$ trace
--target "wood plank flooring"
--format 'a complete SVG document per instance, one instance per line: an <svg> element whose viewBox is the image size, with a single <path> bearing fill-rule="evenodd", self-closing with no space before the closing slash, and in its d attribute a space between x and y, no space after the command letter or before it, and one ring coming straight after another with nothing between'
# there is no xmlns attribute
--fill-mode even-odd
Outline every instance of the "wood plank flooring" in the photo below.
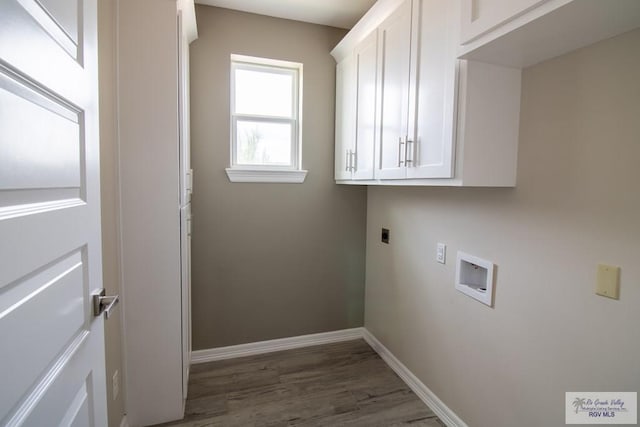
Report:
<svg viewBox="0 0 640 427"><path fill-rule="evenodd" d="M440 427L445 426L437 417L362 339L340 343L331 344L195 365L191 369L185 419L162 426L184 427L287 426L295 427L310 426L421 426Z"/></svg>

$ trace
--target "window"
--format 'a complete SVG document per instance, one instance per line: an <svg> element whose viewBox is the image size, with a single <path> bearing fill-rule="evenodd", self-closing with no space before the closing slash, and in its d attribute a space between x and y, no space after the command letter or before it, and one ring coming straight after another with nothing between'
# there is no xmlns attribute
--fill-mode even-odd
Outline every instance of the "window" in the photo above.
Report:
<svg viewBox="0 0 640 427"><path fill-rule="evenodd" d="M234 182L303 182L307 171L301 170L300 160L302 64L276 60L236 55L231 55L231 148L231 167L226 170L230 180Z"/></svg>

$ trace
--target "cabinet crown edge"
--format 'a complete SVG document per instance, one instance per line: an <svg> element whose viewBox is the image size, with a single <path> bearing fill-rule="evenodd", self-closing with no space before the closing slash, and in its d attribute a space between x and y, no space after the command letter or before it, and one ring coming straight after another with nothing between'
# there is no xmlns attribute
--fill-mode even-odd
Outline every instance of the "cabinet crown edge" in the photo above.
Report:
<svg viewBox="0 0 640 427"><path fill-rule="evenodd" d="M378 0L353 27L348 33L334 48L330 53L338 63L351 53L354 47L374 31L384 20L387 17L402 4L404 0Z"/></svg>

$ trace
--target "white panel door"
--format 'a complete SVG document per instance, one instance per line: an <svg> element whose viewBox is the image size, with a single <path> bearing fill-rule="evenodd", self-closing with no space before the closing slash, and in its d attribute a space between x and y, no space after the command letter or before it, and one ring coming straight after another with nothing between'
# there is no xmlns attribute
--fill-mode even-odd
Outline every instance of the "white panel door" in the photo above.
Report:
<svg viewBox="0 0 640 427"><path fill-rule="evenodd" d="M107 426L103 318L93 316L91 295L101 287L101 265L97 91L96 0L0 0L0 275L0 379L0 426Z"/></svg>
<svg viewBox="0 0 640 427"><path fill-rule="evenodd" d="M379 145L378 152L379 157L375 177L379 179L400 179L405 178L406 146L405 142L408 135L409 91L411 56L411 1L407 0L388 18L379 26L379 36L380 60L379 64L380 80L379 88L380 92L379 133L378 141Z"/></svg>
<svg viewBox="0 0 640 427"><path fill-rule="evenodd" d="M377 67L378 53L377 34L375 30L357 46L355 50L357 73L356 102L356 128L354 157L352 161L354 166L353 179L358 180L374 179L374 162L376 130L377 82Z"/></svg>
<svg viewBox="0 0 640 427"><path fill-rule="evenodd" d="M407 166L407 178L453 178L455 135L456 85L456 54L458 42L459 2L447 0L423 0L416 3L418 9L415 14L418 21L415 31L414 56L417 60L417 99L414 123L415 127L407 147L411 161Z"/></svg>

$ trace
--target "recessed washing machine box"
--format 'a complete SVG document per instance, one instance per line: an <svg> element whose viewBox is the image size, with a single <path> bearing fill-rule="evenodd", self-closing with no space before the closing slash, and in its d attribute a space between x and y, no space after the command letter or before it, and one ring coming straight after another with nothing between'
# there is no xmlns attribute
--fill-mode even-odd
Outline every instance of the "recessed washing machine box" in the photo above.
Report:
<svg viewBox="0 0 640 427"><path fill-rule="evenodd" d="M493 306L494 271L495 265L491 262L460 251L457 253L456 276L456 281L455 286L457 290L489 306Z"/></svg>

